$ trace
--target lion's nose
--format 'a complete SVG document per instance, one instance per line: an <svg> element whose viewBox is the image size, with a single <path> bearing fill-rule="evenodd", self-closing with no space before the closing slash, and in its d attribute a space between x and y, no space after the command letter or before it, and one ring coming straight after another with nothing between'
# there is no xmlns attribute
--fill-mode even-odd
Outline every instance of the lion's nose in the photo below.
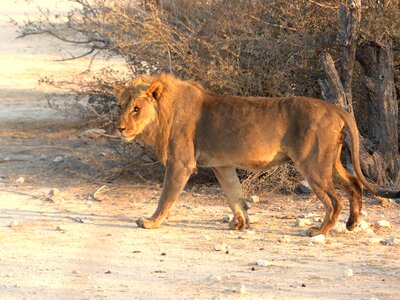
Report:
<svg viewBox="0 0 400 300"><path fill-rule="evenodd" d="M118 127L118 129L120 132L121 133L127 128L125 127Z"/></svg>

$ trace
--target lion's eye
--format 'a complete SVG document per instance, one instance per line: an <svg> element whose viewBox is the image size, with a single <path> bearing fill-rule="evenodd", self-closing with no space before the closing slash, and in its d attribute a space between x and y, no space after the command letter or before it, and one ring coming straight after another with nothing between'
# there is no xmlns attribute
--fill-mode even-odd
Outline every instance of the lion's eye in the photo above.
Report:
<svg viewBox="0 0 400 300"><path fill-rule="evenodd" d="M140 110L140 108L136 106L135 108L134 106L133 112L138 113Z"/></svg>

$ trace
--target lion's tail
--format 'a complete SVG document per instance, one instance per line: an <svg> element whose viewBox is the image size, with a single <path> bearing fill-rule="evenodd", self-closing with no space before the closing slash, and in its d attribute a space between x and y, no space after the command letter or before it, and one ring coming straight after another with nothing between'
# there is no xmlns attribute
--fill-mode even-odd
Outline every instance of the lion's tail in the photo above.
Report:
<svg viewBox="0 0 400 300"><path fill-rule="evenodd" d="M365 178L360 166L360 145L358 131L356 123L353 117L347 112L341 109L339 110L340 114L345 123L346 127L350 134L350 144L352 155L352 160L355 172L363 184L369 191L375 195L387 198L400 198L400 191L385 189L376 186Z"/></svg>

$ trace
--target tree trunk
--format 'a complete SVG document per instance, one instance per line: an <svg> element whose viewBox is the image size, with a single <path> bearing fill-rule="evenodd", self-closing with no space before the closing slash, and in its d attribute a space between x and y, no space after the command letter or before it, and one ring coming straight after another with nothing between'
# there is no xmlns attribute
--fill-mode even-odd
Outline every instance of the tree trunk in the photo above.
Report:
<svg viewBox="0 0 400 300"><path fill-rule="evenodd" d="M395 90L393 74L394 70L393 63L393 55L390 47L373 47L369 44L363 46L357 51L357 39L361 17L361 0L349 0L347 6L341 5L339 15L341 30L338 35L341 48L341 72L340 77L330 55L326 54L322 59L327 79L319 80L322 91L322 95L326 101L340 105L354 116L353 110L351 85L353 69L356 56L363 67L365 72L369 98L368 111L369 138L373 141L363 138L360 134L360 153L361 167L365 176L379 184L390 185L399 185L399 175L398 125L398 104Z"/></svg>
<svg viewBox="0 0 400 300"><path fill-rule="evenodd" d="M390 43L382 45L372 42L360 44L357 50L357 59L361 65L364 71L366 88L367 88L367 112L368 138L374 146L372 150L380 152L380 158L373 159L379 165L374 168L373 177L378 183L385 184L399 184L400 180L399 168L400 166L399 151L398 128L398 98L397 100L394 78L394 67L393 52Z"/></svg>
<svg viewBox="0 0 400 300"><path fill-rule="evenodd" d="M344 108L354 116L352 101L352 78L356 54L358 35L361 19L361 0L349 0L347 6L341 4L339 8L339 22L341 26L341 30L338 34L338 40L341 48L340 69L340 78L342 83L345 96L344 103L345 104Z"/></svg>

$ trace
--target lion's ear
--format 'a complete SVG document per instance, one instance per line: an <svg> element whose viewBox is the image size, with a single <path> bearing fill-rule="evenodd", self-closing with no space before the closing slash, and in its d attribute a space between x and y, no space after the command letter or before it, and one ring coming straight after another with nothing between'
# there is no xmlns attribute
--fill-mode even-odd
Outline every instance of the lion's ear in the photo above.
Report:
<svg viewBox="0 0 400 300"><path fill-rule="evenodd" d="M125 87L123 85L117 84L114 87L114 92L117 97L120 97L123 93L125 89Z"/></svg>
<svg viewBox="0 0 400 300"><path fill-rule="evenodd" d="M161 97L164 87L162 83L159 81L154 81L149 87L147 91L151 94L154 99L158 101Z"/></svg>
<svg viewBox="0 0 400 300"><path fill-rule="evenodd" d="M141 85L145 83L144 80L143 76L137 76L132 82L131 84L133 87Z"/></svg>

